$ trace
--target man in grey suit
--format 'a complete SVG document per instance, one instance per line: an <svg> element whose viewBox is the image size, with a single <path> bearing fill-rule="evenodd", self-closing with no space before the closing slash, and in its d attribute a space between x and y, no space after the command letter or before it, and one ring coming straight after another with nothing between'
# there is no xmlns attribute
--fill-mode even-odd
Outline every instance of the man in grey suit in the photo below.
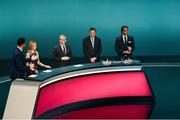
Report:
<svg viewBox="0 0 180 120"><path fill-rule="evenodd" d="M68 65L71 59L72 55L71 47L67 44L67 37L64 35L60 35L59 40L59 44L54 47L53 52L53 58L56 62L57 67L60 67Z"/></svg>

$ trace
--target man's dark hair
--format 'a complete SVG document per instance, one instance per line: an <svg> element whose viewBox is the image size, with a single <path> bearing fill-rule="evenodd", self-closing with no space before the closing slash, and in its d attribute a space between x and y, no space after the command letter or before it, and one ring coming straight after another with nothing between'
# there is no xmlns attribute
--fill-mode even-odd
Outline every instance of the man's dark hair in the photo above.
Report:
<svg viewBox="0 0 180 120"><path fill-rule="evenodd" d="M122 26L121 28L121 32L123 32L123 29L126 28L128 29L128 26L124 25L126 26Z"/></svg>
<svg viewBox="0 0 180 120"><path fill-rule="evenodd" d="M96 33L96 28L92 27L88 29L90 30L88 31L94 30Z"/></svg>
<svg viewBox="0 0 180 120"><path fill-rule="evenodd" d="M19 46L20 46L24 44L25 44L25 38L21 38L23 37L19 38L18 37L17 44Z"/></svg>

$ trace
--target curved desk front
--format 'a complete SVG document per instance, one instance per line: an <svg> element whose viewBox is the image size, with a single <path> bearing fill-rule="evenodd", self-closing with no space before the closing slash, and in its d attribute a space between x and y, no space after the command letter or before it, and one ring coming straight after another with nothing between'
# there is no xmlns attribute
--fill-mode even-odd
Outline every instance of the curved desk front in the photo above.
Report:
<svg viewBox="0 0 180 120"><path fill-rule="evenodd" d="M4 115L4 118L68 118L147 118L152 108L153 100L154 102L153 94L144 71L143 72L142 67L139 61L135 61L132 65L124 65L119 61L115 61L110 65L103 65L102 63L86 64L82 64L70 66L54 69L51 71L45 71L41 73L37 76L26 80L16 80L12 83Z"/></svg>

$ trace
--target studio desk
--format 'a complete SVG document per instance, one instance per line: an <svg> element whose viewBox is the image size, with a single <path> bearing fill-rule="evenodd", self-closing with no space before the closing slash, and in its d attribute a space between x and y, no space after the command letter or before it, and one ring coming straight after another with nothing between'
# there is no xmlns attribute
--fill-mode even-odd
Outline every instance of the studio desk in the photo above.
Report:
<svg viewBox="0 0 180 120"><path fill-rule="evenodd" d="M148 118L152 110L154 103L154 96L146 75L141 65L140 61L135 61L131 64L127 65L122 63L122 61L113 61L111 65L103 65L100 61L99 63L85 64L81 64L75 65L43 71L36 76L29 77L26 80L18 79L12 82L3 118L15 118L19 119L21 118L25 119L40 118L52 118L50 119L59 118Z"/></svg>

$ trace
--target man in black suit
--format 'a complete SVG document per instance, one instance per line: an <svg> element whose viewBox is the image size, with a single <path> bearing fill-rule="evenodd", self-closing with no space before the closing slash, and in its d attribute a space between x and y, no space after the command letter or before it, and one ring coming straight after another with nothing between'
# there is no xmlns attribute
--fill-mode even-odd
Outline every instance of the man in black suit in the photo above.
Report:
<svg viewBox="0 0 180 120"><path fill-rule="evenodd" d="M133 52L135 48L134 39L133 37L128 35L128 26L122 26L121 29L121 34L120 36L116 38L115 45L115 50L117 53L118 60L119 59L131 59L132 57L132 52Z"/></svg>
<svg viewBox="0 0 180 120"><path fill-rule="evenodd" d="M87 59L88 61L92 63L97 62L100 60L101 50L101 39L96 36L96 29L94 28L90 28L89 31L89 36L83 39L83 49L84 55Z"/></svg>
<svg viewBox="0 0 180 120"><path fill-rule="evenodd" d="M27 60L24 55L23 52L24 47L25 49L25 39L23 38L19 38L17 41L17 46L13 52L12 57L12 65L10 73L10 78L13 80L17 79L15 78L25 79L26 76L27 78L28 71L28 67L26 66L26 62L30 62L30 60L30 59ZM30 67L32 67L34 66L30 63ZM32 59L35 59L33 55Z"/></svg>
<svg viewBox="0 0 180 120"><path fill-rule="evenodd" d="M54 47L53 52L53 58L56 62L56 66L54 67L62 67L68 65L71 59L72 55L71 47L67 44L66 45L67 39L68 38L64 35L60 35L59 40L59 44Z"/></svg>

